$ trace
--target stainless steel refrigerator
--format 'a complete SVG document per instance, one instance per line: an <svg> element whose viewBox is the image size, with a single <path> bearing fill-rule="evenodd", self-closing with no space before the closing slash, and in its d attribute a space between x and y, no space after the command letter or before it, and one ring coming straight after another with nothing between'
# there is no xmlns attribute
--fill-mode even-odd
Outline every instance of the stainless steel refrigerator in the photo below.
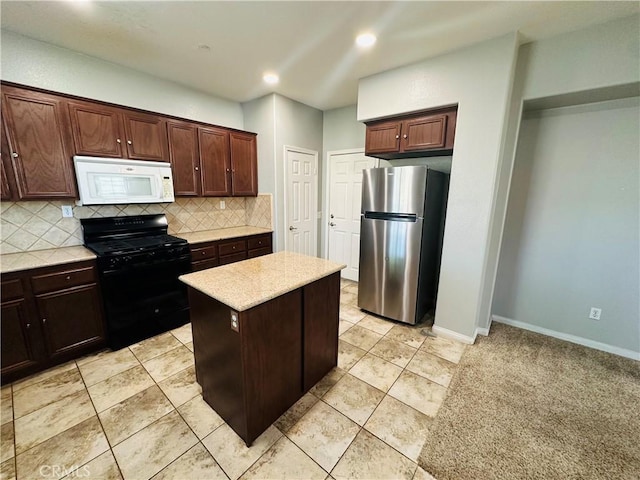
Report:
<svg viewBox="0 0 640 480"><path fill-rule="evenodd" d="M442 240L449 175L423 166L397 167L367 169L363 171L360 246L358 305L361 309L402 322L414 324L420 321L435 305L442 245Z"/></svg>

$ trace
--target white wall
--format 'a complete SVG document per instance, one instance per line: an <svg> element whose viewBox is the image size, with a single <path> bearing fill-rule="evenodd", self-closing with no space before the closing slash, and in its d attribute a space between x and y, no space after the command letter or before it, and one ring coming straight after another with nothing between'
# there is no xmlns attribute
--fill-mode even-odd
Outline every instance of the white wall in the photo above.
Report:
<svg viewBox="0 0 640 480"><path fill-rule="evenodd" d="M523 119L515 164L493 308L495 314L509 319L633 352L640 352L640 138L640 115L639 102L637 98L530 113ZM587 318L591 306L602 308L602 320L596 321Z"/></svg>
<svg viewBox="0 0 640 480"><path fill-rule="evenodd" d="M318 172L322 172L322 112L316 109L277 94L272 94L243 104L243 110L245 117L245 129L258 133L258 177L260 193L273 193L274 251L284 250L285 220L284 200L285 190L285 173L284 146L293 146L318 151ZM321 178L319 174L318 209L321 209L320 196L322 189Z"/></svg>
<svg viewBox="0 0 640 480"><path fill-rule="evenodd" d="M442 263L435 324L442 333L451 332L467 340L474 339L480 316L481 295L486 287L488 240L494 198L494 186L502 146L503 128L507 110L517 49L517 37L513 34L412 65L362 79L358 91L358 120L377 118L458 103L458 112ZM483 315L489 317L488 309Z"/></svg>
<svg viewBox="0 0 640 480"><path fill-rule="evenodd" d="M220 98L124 67L66 49L58 47L3 30L1 34L1 76L3 80L54 91L151 111L233 128L244 129L242 109L239 103Z"/></svg>
<svg viewBox="0 0 640 480"><path fill-rule="evenodd" d="M352 149L364 149L365 141L366 128L365 124L357 120L357 105L352 105L345 107L329 110L323 112L323 148L321 153L323 165L322 171L322 179L321 202L319 205L319 210L323 209L327 200L328 167L327 163L328 157L328 152L332 151ZM324 218L320 222L320 256L325 257L327 252L326 237L328 225L328 219ZM328 211L323 213L328 216Z"/></svg>
<svg viewBox="0 0 640 480"><path fill-rule="evenodd" d="M640 33L640 16L635 15L585 29L560 35L552 38L522 46L520 54L524 61L523 80L523 99L529 99L558 95L616 85L636 83L640 80L640 44L638 40Z"/></svg>

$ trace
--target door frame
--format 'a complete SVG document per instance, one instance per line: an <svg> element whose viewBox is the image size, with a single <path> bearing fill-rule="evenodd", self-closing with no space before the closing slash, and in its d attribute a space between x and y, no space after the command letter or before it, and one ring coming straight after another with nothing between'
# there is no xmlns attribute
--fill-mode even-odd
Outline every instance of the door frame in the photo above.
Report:
<svg viewBox="0 0 640 480"><path fill-rule="evenodd" d="M318 256L319 247L318 236L318 217L317 213L318 201L317 197L318 193L318 160L319 156L317 151L289 145L284 145L283 149L284 177L284 198L283 227L284 249L286 252L289 245L288 228L288 208L289 198L288 183L289 179L288 168L288 153L291 152L313 155L315 163L314 173L315 187L315 195L312 195L312 214L315 219L313 230L313 236L315 240L316 252L316 256Z"/></svg>
<svg viewBox="0 0 640 480"><path fill-rule="evenodd" d="M329 247L329 228L328 228L330 209L330 196L331 160L331 156L345 155L361 153L364 155L364 147L357 148L327 151L325 172L324 197L325 199L322 214L323 223L322 224L324 243L325 248L323 258L328 259ZM379 166L379 159L373 157L369 157L375 160L375 168Z"/></svg>

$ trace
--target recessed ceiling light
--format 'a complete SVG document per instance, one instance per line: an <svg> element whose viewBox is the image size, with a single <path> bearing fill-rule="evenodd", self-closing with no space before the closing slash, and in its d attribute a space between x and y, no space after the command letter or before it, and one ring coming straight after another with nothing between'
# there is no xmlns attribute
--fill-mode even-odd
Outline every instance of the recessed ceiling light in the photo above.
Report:
<svg viewBox="0 0 640 480"><path fill-rule="evenodd" d="M209 52L211 51L211 47L209 45L205 44L201 44L197 46L198 51Z"/></svg>
<svg viewBox="0 0 640 480"><path fill-rule="evenodd" d="M279 81L279 77L277 74L273 73L266 73L263 75L263 79L266 83L271 84L277 84Z"/></svg>
<svg viewBox="0 0 640 480"><path fill-rule="evenodd" d="M365 34L361 34L356 37L356 44L361 47L370 47L375 44L376 40L376 36L374 34L370 33L363 33Z"/></svg>

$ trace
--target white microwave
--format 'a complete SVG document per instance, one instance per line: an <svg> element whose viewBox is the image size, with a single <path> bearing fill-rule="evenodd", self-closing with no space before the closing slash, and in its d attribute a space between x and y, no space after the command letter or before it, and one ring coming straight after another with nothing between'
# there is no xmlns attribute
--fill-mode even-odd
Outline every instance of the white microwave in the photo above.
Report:
<svg viewBox="0 0 640 480"><path fill-rule="evenodd" d="M116 204L147 203L162 203L175 201L171 167L170 163L78 156L74 156L74 163L81 205Z"/></svg>

